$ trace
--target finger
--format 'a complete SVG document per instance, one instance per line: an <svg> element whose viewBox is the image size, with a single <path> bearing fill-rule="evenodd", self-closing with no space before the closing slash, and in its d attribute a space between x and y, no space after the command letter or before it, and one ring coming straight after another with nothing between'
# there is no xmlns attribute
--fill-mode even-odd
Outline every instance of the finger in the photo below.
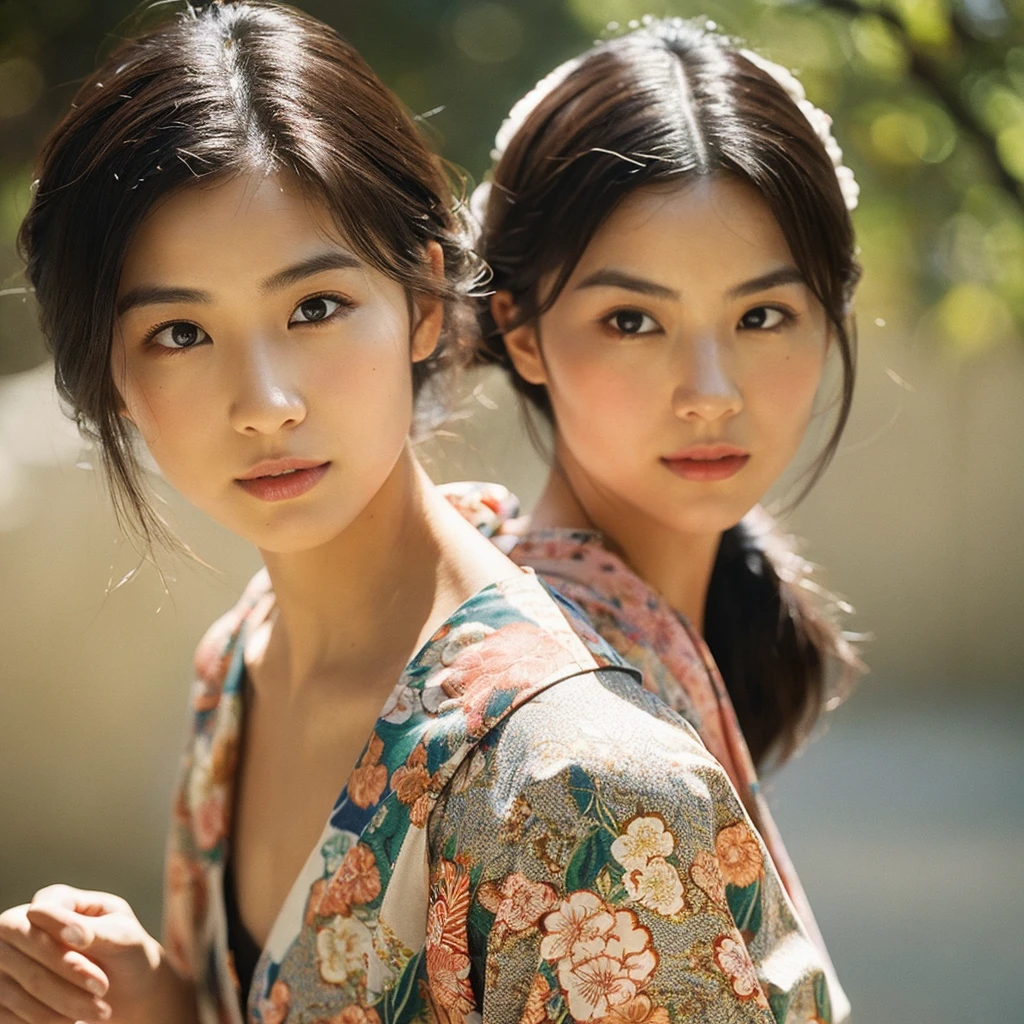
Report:
<svg viewBox="0 0 1024 1024"><path fill-rule="evenodd" d="M7 981L15 1002L23 995L30 997L58 1015L76 1020L104 1020L110 1016L108 1004L54 973L38 962L6 944L0 944L0 977Z"/></svg>
<svg viewBox="0 0 1024 1024"><path fill-rule="evenodd" d="M36 926L24 915L11 922L5 922L0 931L0 969L4 969L5 959L10 955L7 951L20 953L73 984L97 996L104 996L109 988L109 980L102 969L79 952L69 950L45 931Z"/></svg>
<svg viewBox="0 0 1024 1024"><path fill-rule="evenodd" d="M26 912L26 916L31 925L45 933L57 942L79 950L88 949L95 937L95 932L91 921L60 905L54 904L30 904Z"/></svg>
<svg viewBox="0 0 1024 1024"><path fill-rule="evenodd" d="M55 884L39 890L33 897L32 905L43 904L54 904L88 916L96 916L130 910L129 904L121 897L105 892L80 889L63 884Z"/></svg>
<svg viewBox="0 0 1024 1024"><path fill-rule="evenodd" d="M95 1001L82 1013L75 1011L69 1014L42 1001L23 989L15 980L0 973L0 1012L17 1024L72 1024L72 1022L83 1021L87 1024L103 1024L111 1017L111 1010L108 1004Z"/></svg>

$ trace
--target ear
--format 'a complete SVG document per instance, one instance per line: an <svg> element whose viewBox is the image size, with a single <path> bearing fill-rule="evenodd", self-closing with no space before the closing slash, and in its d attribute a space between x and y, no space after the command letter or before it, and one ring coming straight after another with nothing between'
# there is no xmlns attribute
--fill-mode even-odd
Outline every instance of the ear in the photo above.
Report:
<svg viewBox="0 0 1024 1024"><path fill-rule="evenodd" d="M437 296L419 292L413 299L413 321L411 335L411 354L413 362L419 362L428 358L436 349L444 323L445 303L443 299ZM444 257L442 248L437 242L432 240L425 246L424 259L429 266L430 275L441 285L444 281Z"/></svg>
<svg viewBox="0 0 1024 1024"><path fill-rule="evenodd" d="M506 350L519 376L530 384L547 385L547 372L539 342L538 333L534 324L523 324L506 330L506 325L514 323L518 310L511 292L504 290L493 294L490 300L491 312L499 331L503 334Z"/></svg>

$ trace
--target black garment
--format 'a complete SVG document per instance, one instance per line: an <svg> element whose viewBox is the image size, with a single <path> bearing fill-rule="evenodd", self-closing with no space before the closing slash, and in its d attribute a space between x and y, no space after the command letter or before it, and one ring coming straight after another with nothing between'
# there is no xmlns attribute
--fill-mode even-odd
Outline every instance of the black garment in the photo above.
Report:
<svg viewBox="0 0 1024 1024"><path fill-rule="evenodd" d="M224 877L224 892L228 945L232 953L236 972L240 986L240 1001L243 1018L247 1019L246 1007L253 976L262 951L242 922L237 897L234 873L230 861L226 866Z"/></svg>

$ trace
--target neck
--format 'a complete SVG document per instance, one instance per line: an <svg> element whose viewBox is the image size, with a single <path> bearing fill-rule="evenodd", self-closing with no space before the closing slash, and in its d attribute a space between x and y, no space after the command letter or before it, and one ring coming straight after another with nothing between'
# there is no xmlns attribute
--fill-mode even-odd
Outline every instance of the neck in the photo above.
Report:
<svg viewBox="0 0 1024 1024"><path fill-rule="evenodd" d="M389 478L356 520L329 543L314 549L290 553L262 552L275 593L275 612L263 637L253 636L254 659L275 665L273 675L295 690L316 679L349 680L356 684L379 675L396 676L419 648L455 609L483 586L516 570L446 504L408 449L404 450Z"/></svg>
<svg viewBox="0 0 1024 1024"><path fill-rule="evenodd" d="M689 534L674 530L637 507L590 486L586 477L563 454L552 469L544 491L530 519L529 530L557 528L596 529L602 533L606 546L624 560L629 567L689 621L698 632L703 632L705 606L709 584L720 541L720 534Z"/></svg>

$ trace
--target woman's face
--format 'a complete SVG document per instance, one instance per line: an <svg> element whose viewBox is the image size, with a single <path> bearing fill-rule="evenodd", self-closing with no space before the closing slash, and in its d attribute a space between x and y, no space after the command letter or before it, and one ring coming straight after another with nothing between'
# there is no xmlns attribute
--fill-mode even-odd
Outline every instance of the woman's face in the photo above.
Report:
<svg viewBox="0 0 1024 1024"><path fill-rule="evenodd" d="M275 175L235 178L174 193L149 214L130 241L119 288L111 368L126 409L165 476L188 499L226 527L265 550L282 552L313 548L336 537L365 510L391 474L403 450L412 416L411 361L427 357L436 344L443 314L439 300L409 302L402 286L361 261L341 236L326 209L306 197L292 180Z"/></svg>
<svg viewBox="0 0 1024 1024"><path fill-rule="evenodd" d="M726 178L706 178L689 185L640 189L628 195L596 233L552 308L540 318L539 330L526 326L506 333L506 343L522 377L546 386L556 418L556 455L586 513L607 532L619 524L656 521L674 530L692 534L718 533L738 522L764 495L796 453L808 424L825 359L829 331L824 310L803 282L782 233L763 200L751 188ZM495 298L499 320L508 294Z"/></svg>

